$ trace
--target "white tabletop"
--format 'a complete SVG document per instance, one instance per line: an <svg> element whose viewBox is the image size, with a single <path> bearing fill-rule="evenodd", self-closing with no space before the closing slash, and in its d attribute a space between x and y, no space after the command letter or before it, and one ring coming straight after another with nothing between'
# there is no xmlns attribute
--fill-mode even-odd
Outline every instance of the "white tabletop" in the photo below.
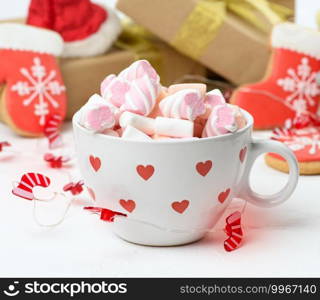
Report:
<svg viewBox="0 0 320 300"><path fill-rule="evenodd" d="M99 276L122 277L195 276L199 277L272 276L320 276L320 217L319 176L301 177L297 188L292 197L283 205L269 209L258 208L250 205L246 208L243 220L245 231L245 241L241 248L229 254L222 248L225 237L223 230L225 217L236 209L243 206L243 201L235 201L225 214L213 233L197 243L178 247L149 247L130 244L113 235L111 231L111 224L100 221L98 217L82 210L81 206L85 204L88 195L84 193L81 202L72 206L62 224L53 228L38 227L33 218L33 202L13 196L11 192L13 182L19 180L21 175L28 171L35 171L46 174L52 179L52 190L61 190L62 186L68 182L67 172L72 174L73 180L80 179L75 163L65 171L49 169L41 157L46 150L46 141L17 137L5 126L0 123L0 141L7 140L12 143L12 153L3 153L0 162L0 276L34 276L38 277L55 276L61 277L66 276L88 277ZM255 165L252 176L252 186L260 192L271 193L278 189L285 183L287 175L269 168L260 156ZM52 223L60 217L67 204L66 200L61 198L49 204L37 202L36 213L43 222ZM63 134L68 154L74 155L71 126L66 124ZM262 137L268 134L260 132L254 135Z"/></svg>

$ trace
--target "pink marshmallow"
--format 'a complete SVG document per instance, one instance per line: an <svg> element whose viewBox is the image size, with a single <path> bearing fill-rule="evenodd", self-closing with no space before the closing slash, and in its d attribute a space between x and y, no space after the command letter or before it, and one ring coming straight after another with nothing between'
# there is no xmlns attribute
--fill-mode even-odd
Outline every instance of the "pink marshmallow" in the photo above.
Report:
<svg viewBox="0 0 320 300"><path fill-rule="evenodd" d="M205 112L205 107L203 99L200 92L196 89L184 89L166 97L160 102L159 107L163 116L171 118L184 119L192 121Z"/></svg>
<svg viewBox="0 0 320 300"><path fill-rule="evenodd" d="M209 117L214 106L215 107L217 105L221 105L226 103L225 99L223 95L220 90L216 89L214 89L206 94L204 102L205 102L205 113L200 117L207 120Z"/></svg>
<svg viewBox="0 0 320 300"><path fill-rule="evenodd" d="M217 105L225 104L226 103L225 99L223 95L219 89L214 89L207 93L205 97L205 103L213 107Z"/></svg>
<svg viewBox="0 0 320 300"><path fill-rule="evenodd" d="M206 92L206 85L201 83L185 83L181 84L176 84L169 86L168 90L168 94L172 95L173 94L179 91L186 89L197 89L200 93L202 97L204 97Z"/></svg>
<svg viewBox="0 0 320 300"><path fill-rule="evenodd" d="M221 104L214 107L207 121L202 134L202 137L207 137L221 135L232 132L234 132L238 129L237 126L235 117L235 113L232 107L229 106L225 104Z"/></svg>
<svg viewBox="0 0 320 300"><path fill-rule="evenodd" d="M116 108L110 104L105 102L103 98L96 94L92 95L87 103L81 108L80 113L80 124L86 128L93 131L97 132L101 132L105 130L114 126L115 122L115 112Z"/></svg>
<svg viewBox="0 0 320 300"><path fill-rule="evenodd" d="M228 106L232 108L235 116L235 120L237 127L237 129L240 129L245 127L247 123L247 121L245 117L238 106L229 104Z"/></svg>
<svg viewBox="0 0 320 300"><path fill-rule="evenodd" d="M125 96L125 101L121 108L122 111L128 111L145 116L149 115L153 109L156 103L156 100L159 94L159 86L156 82L152 80L146 75L137 79L132 82L128 91Z"/></svg>
<svg viewBox="0 0 320 300"><path fill-rule="evenodd" d="M151 80L159 84L160 80L159 76L155 70L147 60L138 60L131 64L130 66L119 73L118 77L126 80L130 82L143 77L146 76Z"/></svg>
<svg viewBox="0 0 320 300"><path fill-rule="evenodd" d="M128 91L129 91L130 87L130 83L127 81L118 77L117 78L114 74L110 74L112 75L107 76L101 84L101 93L102 97L114 105L118 107L120 107L125 101L125 96Z"/></svg>

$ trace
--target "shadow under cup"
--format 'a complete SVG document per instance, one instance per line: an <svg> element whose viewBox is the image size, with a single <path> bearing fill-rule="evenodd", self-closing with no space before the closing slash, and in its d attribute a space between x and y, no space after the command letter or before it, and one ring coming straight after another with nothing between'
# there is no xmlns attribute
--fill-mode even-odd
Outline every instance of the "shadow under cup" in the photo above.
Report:
<svg viewBox="0 0 320 300"><path fill-rule="evenodd" d="M94 195L96 203L93 205L125 213L128 217L117 217L111 226L114 232L123 239L135 243L156 246L167 246L185 244L195 241L203 237L207 231L214 226L229 204L233 197L244 196L251 197L247 178L251 168L248 164L249 159L251 165L256 158L250 159L250 152L253 145L251 135L253 120L250 114L243 111L247 121L247 126L236 133L196 140L190 140L172 141L168 140L152 141L133 141L91 132L78 124L79 114L74 114L73 121L76 149L79 167L86 185ZM286 197L292 193L294 181L287 193ZM252 197L257 196L252 191Z"/></svg>

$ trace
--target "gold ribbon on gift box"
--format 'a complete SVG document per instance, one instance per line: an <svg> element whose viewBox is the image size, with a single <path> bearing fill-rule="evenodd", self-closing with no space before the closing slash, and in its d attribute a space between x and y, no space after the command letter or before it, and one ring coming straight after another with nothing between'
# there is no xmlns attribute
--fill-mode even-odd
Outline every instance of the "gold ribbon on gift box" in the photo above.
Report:
<svg viewBox="0 0 320 300"><path fill-rule="evenodd" d="M154 37L153 35L141 26L133 23L129 21L125 20L122 25L123 29L121 34L115 44L118 48L131 51L135 56L135 60L144 59L148 60L161 76L162 72L162 61L161 54L159 50L153 41Z"/></svg>
<svg viewBox="0 0 320 300"><path fill-rule="evenodd" d="M227 12L231 12L252 25L262 32L269 33L273 25L284 21L293 14L292 10L284 6L273 3L266 0L200 0L184 22L173 39L170 44L181 52L195 59L201 56L209 44L214 38L226 18Z"/></svg>

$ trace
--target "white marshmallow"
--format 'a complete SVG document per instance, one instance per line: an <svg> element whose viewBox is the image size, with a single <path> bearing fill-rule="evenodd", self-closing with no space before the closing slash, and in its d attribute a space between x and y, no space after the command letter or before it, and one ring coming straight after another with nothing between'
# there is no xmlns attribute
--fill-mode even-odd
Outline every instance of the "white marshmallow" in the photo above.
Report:
<svg viewBox="0 0 320 300"><path fill-rule="evenodd" d="M161 117L157 117L155 120L155 133L159 135L173 137L193 137L193 122L186 120L177 119Z"/></svg>
<svg viewBox="0 0 320 300"><path fill-rule="evenodd" d="M105 130L102 132L101 132L102 134L116 137L119 137L119 133L116 131L111 129L107 129Z"/></svg>
<svg viewBox="0 0 320 300"><path fill-rule="evenodd" d="M152 138L151 138L147 135L141 131L130 125L128 125L123 132L122 137L122 138L130 140L148 141L152 140Z"/></svg>
<svg viewBox="0 0 320 300"><path fill-rule="evenodd" d="M154 133L155 127L155 120L151 118L146 117L126 111L127 112L123 112L119 120L119 123L122 128L124 128L130 125L143 132L146 134L151 135Z"/></svg>

